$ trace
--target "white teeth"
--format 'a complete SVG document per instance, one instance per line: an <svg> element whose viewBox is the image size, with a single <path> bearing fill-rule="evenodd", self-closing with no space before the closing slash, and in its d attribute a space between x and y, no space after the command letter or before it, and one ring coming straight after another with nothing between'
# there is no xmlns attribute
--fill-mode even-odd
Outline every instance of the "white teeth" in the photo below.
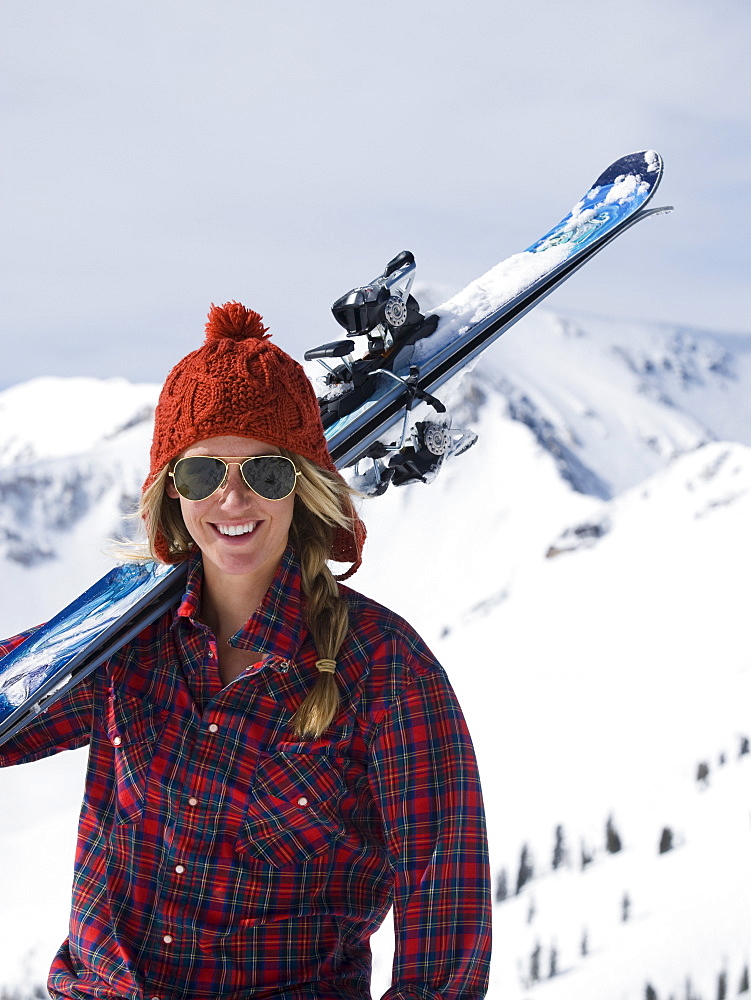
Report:
<svg viewBox="0 0 751 1000"><path fill-rule="evenodd" d="M256 527L257 522L250 522L243 525L216 525L218 531L224 535L236 536L248 533L252 533Z"/></svg>

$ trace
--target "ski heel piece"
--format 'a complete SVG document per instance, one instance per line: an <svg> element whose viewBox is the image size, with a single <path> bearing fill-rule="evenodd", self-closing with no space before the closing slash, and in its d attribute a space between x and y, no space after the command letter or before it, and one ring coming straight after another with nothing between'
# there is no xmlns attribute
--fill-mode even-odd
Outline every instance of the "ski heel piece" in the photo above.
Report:
<svg viewBox="0 0 751 1000"><path fill-rule="evenodd" d="M424 420L416 422L408 440L405 423L400 441L389 446L380 441L372 445L365 457L355 464L355 470L350 483L360 492L371 497L383 494L389 485L400 486L416 482L429 483L434 480L446 459L462 454L475 444L478 438L477 434L471 430L451 427L451 419L448 415L442 422Z"/></svg>
<svg viewBox="0 0 751 1000"><path fill-rule="evenodd" d="M417 422L413 430L412 443L390 459L389 464L390 475L389 480L396 486L417 482L429 483L434 480L446 459L464 452L477 442L477 433L467 429L452 429L450 421L441 424L428 421Z"/></svg>

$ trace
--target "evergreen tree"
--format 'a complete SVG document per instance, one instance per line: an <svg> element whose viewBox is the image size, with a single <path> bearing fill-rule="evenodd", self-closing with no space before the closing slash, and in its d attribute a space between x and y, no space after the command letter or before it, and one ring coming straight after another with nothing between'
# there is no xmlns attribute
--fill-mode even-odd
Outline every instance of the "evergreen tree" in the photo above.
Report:
<svg viewBox="0 0 751 1000"><path fill-rule="evenodd" d="M552 864L553 870L557 870L566 860L567 853L564 833L562 825L557 825L555 832L555 841L553 853Z"/></svg>
<svg viewBox="0 0 751 1000"><path fill-rule="evenodd" d="M518 895L523 887L532 879L534 873L533 868L533 864L531 854L527 844L524 844L521 854L516 886L516 894Z"/></svg>
<svg viewBox="0 0 751 1000"><path fill-rule="evenodd" d="M530 983L539 982L540 977L541 946L538 941L530 957Z"/></svg>
<svg viewBox="0 0 751 1000"><path fill-rule="evenodd" d="M723 971L719 976L718 981L718 985L717 1000L727 1000L727 973Z"/></svg>
<svg viewBox="0 0 751 1000"><path fill-rule="evenodd" d="M673 832L669 827L665 827L662 831L659 846L659 853L662 854L666 853L673 849L674 845L673 840Z"/></svg>
<svg viewBox="0 0 751 1000"><path fill-rule="evenodd" d="M583 840L581 842L580 856L581 858L581 870L584 871L589 864L591 864L594 858L594 852L588 849Z"/></svg>
<svg viewBox="0 0 751 1000"><path fill-rule="evenodd" d="M612 854L617 853L622 849L622 843L619 835L615 828L612 813L607 820L606 829L606 848L608 852Z"/></svg>
<svg viewBox="0 0 751 1000"><path fill-rule="evenodd" d="M549 964L549 978L552 978L556 976L558 972L558 953L556 947L552 946L551 948Z"/></svg>
<svg viewBox="0 0 751 1000"><path fill-rule="evenodd" d="M506 869L504 867L498 875L496 886L495 900L500 903L506 900L508 895L508 881Z"/></svg>

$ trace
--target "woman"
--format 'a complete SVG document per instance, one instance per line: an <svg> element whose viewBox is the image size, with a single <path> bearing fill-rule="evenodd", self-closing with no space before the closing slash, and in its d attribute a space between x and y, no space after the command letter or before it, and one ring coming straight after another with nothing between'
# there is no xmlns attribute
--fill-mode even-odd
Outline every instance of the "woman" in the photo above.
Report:
<svg viewBox="0 0 751 1000"><path fill-rule="evenodd" d="M364 1000L370 996L370 938L393 903L396 941L391 998L477 998L486 993L490 938L487 854L479 780L469 735L445 674L409 624L335 580L326 562L331 559L358 568L365 531L326 449L316 398L301 366L270 342L260 316L235 302L210 311L205 345L179 362L168 377L157 405L150 469L140 505L154 559L189 563L183 603L149 627L2 749L0 764L14 764L89 743L91 752L79 828L70 934L52 963L50 994L77 1000L198 1000L202 998L283 998L287 1000ZM0 645L3 654L26 636Z"/></svg>

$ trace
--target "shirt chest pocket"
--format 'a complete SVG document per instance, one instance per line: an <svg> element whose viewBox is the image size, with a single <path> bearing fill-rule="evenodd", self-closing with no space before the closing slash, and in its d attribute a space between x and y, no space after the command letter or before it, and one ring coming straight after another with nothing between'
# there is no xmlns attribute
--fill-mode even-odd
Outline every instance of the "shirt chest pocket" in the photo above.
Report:
<svg viewBox="0 0 751 1000"><path fill-rule="evenodd" d="M344 829L338 806L344 793L344 782L334 759L325 756L289 752L285 753L262 754L259 759L248 810L238 841L238 851L272 866L281 867L301 864L325 853Z"/></svg>
<svg viewBox="0 0 751 1000"><path fill-rule="evenodd" d="M118 822L131 822L140 819L142 813L147 779L157 743L167 718L168 711L143 703L140 698L126 692L116 691L110 693L108 701L107 734L114 751L114 760Z"/></svg>

